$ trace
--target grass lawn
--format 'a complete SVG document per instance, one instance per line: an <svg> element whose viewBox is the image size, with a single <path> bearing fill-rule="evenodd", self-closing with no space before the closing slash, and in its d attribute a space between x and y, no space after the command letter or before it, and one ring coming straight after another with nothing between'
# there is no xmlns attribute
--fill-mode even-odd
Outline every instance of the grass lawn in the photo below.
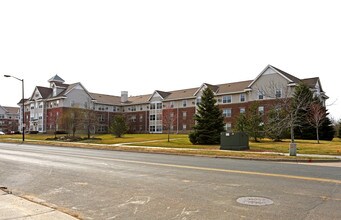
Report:
<svg viewBox="0 0 341 220"><path fill-rule="evenodd" d="M192 145L188 139L188 135L178 134L170 135L170 142L167 141L167 134L127 134L120 138L116 138L108 133L103 135L95 135L96 138L100 138L103 140L88 140L81 142L84 143L109 144L118 144L123 143L126 145L147 146L152 147L177 148L217 150L221 147L218 145ZM315 142L317 141L307 140L296 140L298 149L297 152L303 154L314 154L337 155L341 155L341 138L334 138L333 141L320 141L320 145ZM268 139L264 139L259 142L254 142L250 141L250 151L259 152L268 151L282 153L288 153L290 140L284 140L281 142L274 142ZM54 137L54 135L42 134L28 134L24 137L28 140L40 140L42 141L49 137ZM20 135L1 135L0 140L5 141L11 139L18 139L19 142L23 136Z"/></svg>

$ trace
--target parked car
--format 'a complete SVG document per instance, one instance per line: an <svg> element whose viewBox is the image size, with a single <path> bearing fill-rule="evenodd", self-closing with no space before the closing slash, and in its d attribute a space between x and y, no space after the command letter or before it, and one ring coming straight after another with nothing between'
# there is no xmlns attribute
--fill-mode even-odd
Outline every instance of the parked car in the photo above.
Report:
<svg viewBox="0 0 341 220"><path fill-rule="evenodd" d="M0 130L0 135L5 135L5 133L1 131Z"/></svg>

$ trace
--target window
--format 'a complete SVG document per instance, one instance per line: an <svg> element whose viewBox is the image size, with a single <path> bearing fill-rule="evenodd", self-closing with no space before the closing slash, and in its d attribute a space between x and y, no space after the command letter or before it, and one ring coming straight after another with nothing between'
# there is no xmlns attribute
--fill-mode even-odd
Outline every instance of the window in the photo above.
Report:
<svg viewBox="0 0 341 220"><path fill-rule="evenodd" d="M43 119L43 117L42 113L39 113L39 119Z"/></svg>
<svg viewBox="0 0 341 220"><path fill-rule="evenodd" d="M258 109L258 111L260 114L264 114L264 106L259 106Z"/></svg>
<svg viewBox="0 0 341 220"><path fill-rule="evenodd" d="M200 105L201 101L201 97L197 97L196 101L196 105Z"/></svg>
<svg viewBox="0 0 341 220"><path fill-rule="evenodd" d="M150 119L148 120L152 121L155 121L156 117L155 115L150 115Z"/></svg>
<svg viewBox="0 0 341 220"><path fill-rule="evenodd" d="M99 115L99 121L102 122L104 121L104 119L103 115Z"/></svg>
<svg viewBox="0 0 341 220"><path fill-rule="evenodd" d="M155 103L151 103L150 105L150 109L155 109ZM155 129L154 128L154 130L155 130Z"/></svg>
<svg viewBox="0 0 341 220"><path fill-rule="evenodd" d="M275 93L276 97L277 98L281 98L282 97L282 93L281 89L276 89Z"/></svg>
<svg viewBox="0 0 341 220"><path fill-rule="evenodd" d="M232 101L232 96L230 95L226 96L223 96L223 103L231 103Z"/></svg>
<svg viewBox="0 0 341 220"><path fill-rule="evenodd" d="M187 112L185 110L182 115L184 120L185 118L186 120L187 114Z"/></svg>
<svg viewBox="0 0 341 220"><path fill-rule="evenodd" d="M232 131L232 127L231 123L227 123L226 122L225 127L226 132L231 132Z"/></svg>
<svg viewBox="0 0 341 220"><path fill-rule="evenodd" d="M98 126L98 127L97 131L100 132L106 132L106 127L104 126Z"/></svg>
<svg viewBox="0 0 341 220"><path fill-rule="evenodd" d="M157 132L161 132L162 131L162 127L163 126L160 125L156 126L156 130Z"/></svg>
<svg viewBox="0 0 341 220"><path fill-rule="evenodd" d="M240 109L240 113L245 113L245 107L241 107Z"/></svg>
<svg viewBox="0 0 341 220"><path fill-rule="evenodd" d="M258 99L260 100L264 99L264 92L262 91L258 91Z"/></svg>
<svg viewBox="0 0 341 220"><path fill-rule="evenodd" d="M182 125L182 129L184 132L187 128L187 125L185 124Z"/></svg>
<svg viewBox="0 0 341 220"><path fill-rule="evenodd" d="M173 108L174 106L174 102L170 102L170 108Z"/></svg>
<svg viewBox="0 0 341 220"><path fill-rule="evenodd" d="M136 111L136 106L131 106L131 111Z"/></svg>
<svg viewBox="0 0 341 220"><path fill-rule="evenodd" d="M31 104L30 109L34 109L34 104Z"/></svg>
<svg viewBox="0 0 341 220"><path fill-rule="evenodd" d="M142 122L143 122L143 115L140 115L139 117L139 121Z"/></svg>
<svg viewBox="0 0 341 220"><path fill-rule="evenodd" d="M162 103L157 103L157 107L156 105L157 109L162 109Z"/></svg>
<svg viewBox="0 0 341 220"><path fill-rule="evenodd" d="M245 94L240 94L240 102L245 102Z"/></svg>
<svg viewBox="0 0 341 220"><path fill-rule="evenodd" d="M136 115L132 115L130 118L131 123L132 122L136 122Z"/></svg>
<svg viewBox="0 0 341 220"><path fill-rule="evenodd" d="M223 116L226 117L231 117L232 113L232 112L230 108L226 109L223 109Z"/></svg>
<svg viewBox="0 0 341 220"><path fill-rule="evenodd" d="M150 126L149 129L150 132L155 132L155 126Z"/></svg>
<svg viewBox="0 0 341 220"><path fill-rule="evenodd" d="M161 114L157 114L156 116L156 120L161 120Z"/></svg>
<svg viewBox="0 0 341 220"><path fill-rule="evenodd" d="M187 106L187 100L183 100L182 102L182 106L185 107Z"/></svg>

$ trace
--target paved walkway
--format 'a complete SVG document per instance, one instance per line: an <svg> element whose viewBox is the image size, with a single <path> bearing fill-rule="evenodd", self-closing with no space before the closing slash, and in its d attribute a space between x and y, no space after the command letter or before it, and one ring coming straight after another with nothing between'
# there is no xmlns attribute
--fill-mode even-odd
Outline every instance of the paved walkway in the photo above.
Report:
<svg viewBox="0 0 341 220"><path fill-rule="evenodd" d="M35 203L19 197L15 196L0 189L0 220L47 220L45 219L52 220L76 220L77 218L71 216L54 209Z"/></svg>

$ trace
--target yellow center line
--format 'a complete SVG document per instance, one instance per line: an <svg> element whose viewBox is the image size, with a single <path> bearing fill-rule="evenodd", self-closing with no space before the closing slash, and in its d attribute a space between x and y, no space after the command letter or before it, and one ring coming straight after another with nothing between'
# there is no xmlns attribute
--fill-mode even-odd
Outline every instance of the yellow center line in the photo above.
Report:
<svg viewBox="0 0 341 220"><path fill-rule="evenodd" d="M330 183L341 184L341 180L340 180L321 178L312 177L300 176L281 174L276 174L259 172L249 171L233 170L216 168L200 167L184 165L169 164L163 163L148 162L132 160L117 159L111 158L100 158L112 161L131 163L136 164L138 164L149 165L167 167L186 169L196 170L207 171L221 172L228 173L232 173L248 175L266 176L273 177L277 177L291 179L296 179L300 180L313 181ZM82 157L92 159L99 159L99 157L85 156L79 156Z"/></svg>

